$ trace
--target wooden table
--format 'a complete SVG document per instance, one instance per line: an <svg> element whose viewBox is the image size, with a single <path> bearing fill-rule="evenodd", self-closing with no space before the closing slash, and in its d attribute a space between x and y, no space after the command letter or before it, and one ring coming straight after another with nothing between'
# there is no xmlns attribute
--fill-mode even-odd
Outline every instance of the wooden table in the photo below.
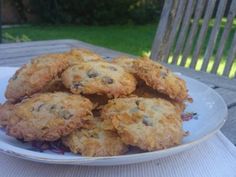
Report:
<svg viewBox="0 0 236 177"><path fill-rule="evenodd" d="M129 55L124 53L96 46L86 43L80 41L72 40L54 40L50 41L28 42L24 43L0 44L0 66L20 66L29 61L33 57L41 54L57 52L62 52L70 50L72 48L79 48L79 47L91 49L108 59L121 55ZM212 88L220 94L224 99L228 107L229 111L229 115L228 119L225 124L221 130L236 146L236 79L232 80L225 77L219 77L215 75L202 72L197 72L191 69L187 69L182 67L171 65L166 65L174 71L179 72L183 74L199 80L203 82Z"/></svg>

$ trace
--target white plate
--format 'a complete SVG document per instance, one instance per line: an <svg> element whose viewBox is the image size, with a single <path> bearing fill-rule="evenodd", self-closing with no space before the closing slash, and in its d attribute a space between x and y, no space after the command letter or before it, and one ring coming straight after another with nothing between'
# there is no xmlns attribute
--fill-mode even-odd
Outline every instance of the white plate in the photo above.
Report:
<svg viewBox="0 0 236 177"><path fill-rule="evenodd" d="M37 152L27 149L29 145L21 143L15 139L8 136L2 131L0 131L0 151L7 154L17 157L34 161L46 163L57 164L91 165L98 166L113 165L128 164L142 162L156 159L178 153L187 150L201 142L205 141L207 139L217 131L221 128L224 123L227 116L227 109L226 105L224 101L215 91L204 84L200 83L200 82L185 76L181 76L186 82L190 94L194 101L193 103L187 106L187 112L197 112L198 116L197 120L193 119L189 121L184 122L184 130L188 130L190 132L189 136L185 137L181 145L167 149L151 152L144 152L140 153L132 151L127 154L119 156L105 157L82 157L79 155L75 155L71 153L66 153L63 155L54 153L49 151L42 152ZM4 96L5 89L9 78L14 74L16 68L4 67L0 67L0 103L3 103L5 99Z"/></svg>

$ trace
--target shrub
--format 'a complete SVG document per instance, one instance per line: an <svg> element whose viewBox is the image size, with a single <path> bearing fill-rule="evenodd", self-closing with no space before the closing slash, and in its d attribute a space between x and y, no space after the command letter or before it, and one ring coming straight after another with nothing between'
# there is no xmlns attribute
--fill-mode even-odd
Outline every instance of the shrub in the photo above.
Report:
<svg viewBox="0 0 236 177"><path fill-rule="evenodd" d="M137 2L133 8L132 7L131 14L131 18L134 23L139 24L143 24L155 21L160 15L161 13L162 8L164 1L165 0L148 0L144 1L144 0L138 3Z"/></svg>
<svg viewBox="0 0 236 177"><path fill-rule="evenodd" d="M19 13L23 14L30 13L35 15L39 18L41 22L48 23L66 23L87 24L91 25L98 24L119 24L133 22L139 24L148 23L156 19L158 14L161 10L163 4L163 0L99 0L101 1L93 0L31 0L18 0L13 4L17 5ZM25 17L26 15L20 15Z"/></svg>

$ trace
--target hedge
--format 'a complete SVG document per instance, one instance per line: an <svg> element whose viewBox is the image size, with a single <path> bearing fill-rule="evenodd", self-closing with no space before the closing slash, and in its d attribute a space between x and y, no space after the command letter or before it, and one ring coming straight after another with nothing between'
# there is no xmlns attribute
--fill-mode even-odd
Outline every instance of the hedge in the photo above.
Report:
<svg viewBox="0 0 236 177"><path fill-rule="evenodd" d="M160 14L163 4L164 0L11 0L12 2L17 8L19 14L26 23L28 21L27 17L29 13L30 14L36 16L39 22L44 23L61 24L67 23L80 24L95 25L100 24L104 25L111 24L118 24L129 23L142 24L149 23L157 19Z"/></svg>

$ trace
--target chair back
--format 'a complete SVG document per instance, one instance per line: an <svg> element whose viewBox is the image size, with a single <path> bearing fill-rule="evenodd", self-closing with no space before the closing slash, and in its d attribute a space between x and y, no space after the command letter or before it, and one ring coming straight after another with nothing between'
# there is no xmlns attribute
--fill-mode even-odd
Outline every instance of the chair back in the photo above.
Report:
<svg viewBox="0 0 236 177"><path fill-rule="evenodd" d="M217 73L219 69L223 75L228 76L235 77L236 73L236 18L235 20L236 12L236 0L165 0L165 1L161 16L152 47L151 56L152 60L159 60L168 63L175 64L213 73Z"/></svg>

